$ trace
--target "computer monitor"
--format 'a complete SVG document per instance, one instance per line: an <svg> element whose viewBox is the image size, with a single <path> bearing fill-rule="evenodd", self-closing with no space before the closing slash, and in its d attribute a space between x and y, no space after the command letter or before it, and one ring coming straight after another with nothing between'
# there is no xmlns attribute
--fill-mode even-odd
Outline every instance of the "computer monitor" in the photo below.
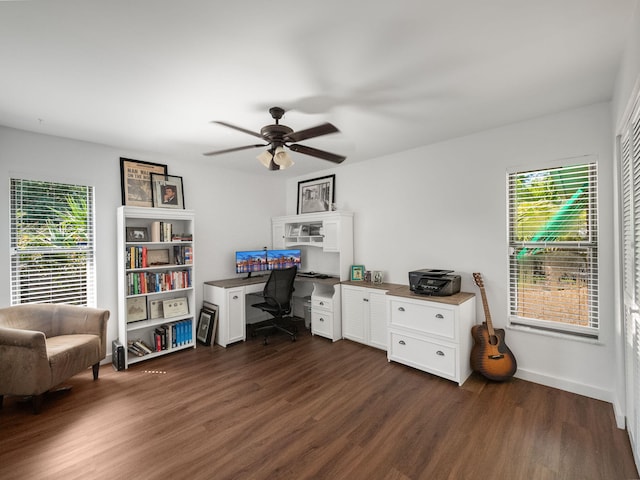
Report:
<svg viewBox="0 0 640 480"><path fill-rule="evenodd" d="M300 270L302 255L300 249L280 249L278 250L267 250L267 266L268 270L284 269L295 266Z"/></svg>
<svg viewBox="0 0 640 480"><path fill-rule="evenodd" d="M252 272L268 271L267 258L267 250L246 250L244 251L236 251L235 255L236 273L247 273L249 278Z"/></svg>

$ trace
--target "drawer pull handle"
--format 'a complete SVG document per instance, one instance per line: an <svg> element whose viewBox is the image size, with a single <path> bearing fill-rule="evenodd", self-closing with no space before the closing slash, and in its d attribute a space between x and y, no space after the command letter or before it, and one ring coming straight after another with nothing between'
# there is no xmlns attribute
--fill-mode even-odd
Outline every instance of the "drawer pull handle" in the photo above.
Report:
<svg viewBox="0 0 640 480"><path fill-rule="evenodd" d="M233 299L236 300L239 298L236 294L234 297L233 295Z"/></svg>
<svg viewBox="0 0 640 480"><path fill-rule="evenodd" d="M436 314L435 317L439 319L443 319L445 317L441 314Z"/></svg>
<svg viewBox="0 0 640 480"><path fill-rule="evenodd" d="M443 352L439 350L437 352L436 350L436 355L441 356L445 356L444 352Z"/></svg>
<svg viewBox="0 0 640 480"><path fill-rule="evenodd" d="M369 299L365 298L363 298L364 303L365 302L369 302Z"/></svg>
<svg viewBox="0 0 640 480"><path fill-rule="evenodd" d="M324 302L320 301L319 304L320 306L324 306Z"/></svg>
<svg viewBox="0 0 640 480"><path fill-rule="evenodd" d="M400 340L399 343L401 345L406 345L406 342L404 340Z"/></svg>
<svg viewBox="0 0 640 480"><path fill-rule="evenodd" d="M319 320L320 322L324 322L324 318L320 317Z"/></svg>
<svg viewBox="0 0 640 480"><path fill-rule="evenodd" d="M398 311L403 312L405 311L404 307L400 307L399 306Z"/></svg>

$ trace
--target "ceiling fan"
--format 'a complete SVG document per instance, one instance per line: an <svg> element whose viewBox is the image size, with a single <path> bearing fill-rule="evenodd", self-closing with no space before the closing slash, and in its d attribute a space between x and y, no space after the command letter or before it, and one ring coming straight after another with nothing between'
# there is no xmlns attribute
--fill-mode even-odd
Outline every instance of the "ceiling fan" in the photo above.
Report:
<svg viewBox="0 0 640 480"><path fill-rule="evenodd" d="M268 146L268 149L256 157L268 170L278 170L287 168L294 163L284 147L296 152L308 155L339 164L347 157L311 147L294 143L332 133L340 132L332 123L326 123L313 127L295 132L288 126L279 124L279 120L283 117L285 110L279 107L271 107L269 111L276 124L264 126L258 133L221 121L215 121L211 122L246 133L264 140L267 144L255 144L221 150L204 153L206 157L248 149Z"/></svg>

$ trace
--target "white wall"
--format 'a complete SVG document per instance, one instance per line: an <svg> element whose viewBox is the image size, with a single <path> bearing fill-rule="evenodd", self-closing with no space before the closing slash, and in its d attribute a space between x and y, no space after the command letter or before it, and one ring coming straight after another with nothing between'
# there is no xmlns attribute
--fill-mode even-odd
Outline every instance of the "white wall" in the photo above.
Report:
<svg viewBox="0 0 640 480"><path fill-rule="evenodd" d="M408 271L423 268L449 268L463 276L462 290L478 293L471 275L472 271L483 274L493 321L499 327L506 326L508 281L506 213L506 171L508 167L521 165L538 166L557 159L594 154L598 160L599 175L600 263L600 312L602 328L601 341L598 345L508 329L506 336L507 343L517 357L519 377L609 401L613 399L613 319L612 148L610 103L602 103L399 153L360 164L349 165L348 160L341 166L315 175L336 174L336 202L339 208L355 212L355 263L364 264L367 269L384 271L386 281L408 285ZM290 213L295 213L297 182L303 178L289 180L287 206ZM478 303L478 322L484 320L482 306Z"/></svg>
<svg viewBox="0 0 640 480"><path fill-rule="evenodd" d="M186 208L196 210L195 266L197 309L202 301L202 282L234 276L234 250L259 247L271 244L271 217L284 214L284 181L277 177L251 176L216 168L210 158L187 159L165 158L149 152L133 152L117 148L32 133L0 127L0 180L5 187L5 193L0 196L0 225L9 225L9 179L13 177L76 183L95 186L96 218L97 278L98 285L97 306L111 310L108 331L110 353L111 339L117 338L116 210L121 204L120 173L120 156L168 165L168 173L183 177ZM7 229L0 239L0 268L6 274L0 279L0 305L10 305L10 290L9 233Z"/></svg>

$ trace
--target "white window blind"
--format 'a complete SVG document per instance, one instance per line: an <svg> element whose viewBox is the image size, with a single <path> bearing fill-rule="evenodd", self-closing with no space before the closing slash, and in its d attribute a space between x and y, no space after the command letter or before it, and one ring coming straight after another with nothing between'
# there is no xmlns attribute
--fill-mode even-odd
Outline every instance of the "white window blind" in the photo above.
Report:
<svg viewBox="0 0 640 480"><path fill-rule="evenodd" d="M618 136L617 148L620 174L622 259L623 313L624 323L626 373L625 371L627 429L636 458L640 455L640 300L640 95L638 93L630 105L629 114Z"/></svg>
<svg viewBox="0 0 640 480"><path fill-rule="evenodd" d="M59 303L95 306L94 198L93 187L18 179L11 179L11 304L34 303Z"/></svg>
<svg viewBox="0 0 640 480"><path fill-rule="evenodd" d="M586 162L583 157L578 163L567 162L549 168L512 172L508 174L510 265L510 324L598 338L598 250L597 227L597 170L595 162Z"/></svg>

